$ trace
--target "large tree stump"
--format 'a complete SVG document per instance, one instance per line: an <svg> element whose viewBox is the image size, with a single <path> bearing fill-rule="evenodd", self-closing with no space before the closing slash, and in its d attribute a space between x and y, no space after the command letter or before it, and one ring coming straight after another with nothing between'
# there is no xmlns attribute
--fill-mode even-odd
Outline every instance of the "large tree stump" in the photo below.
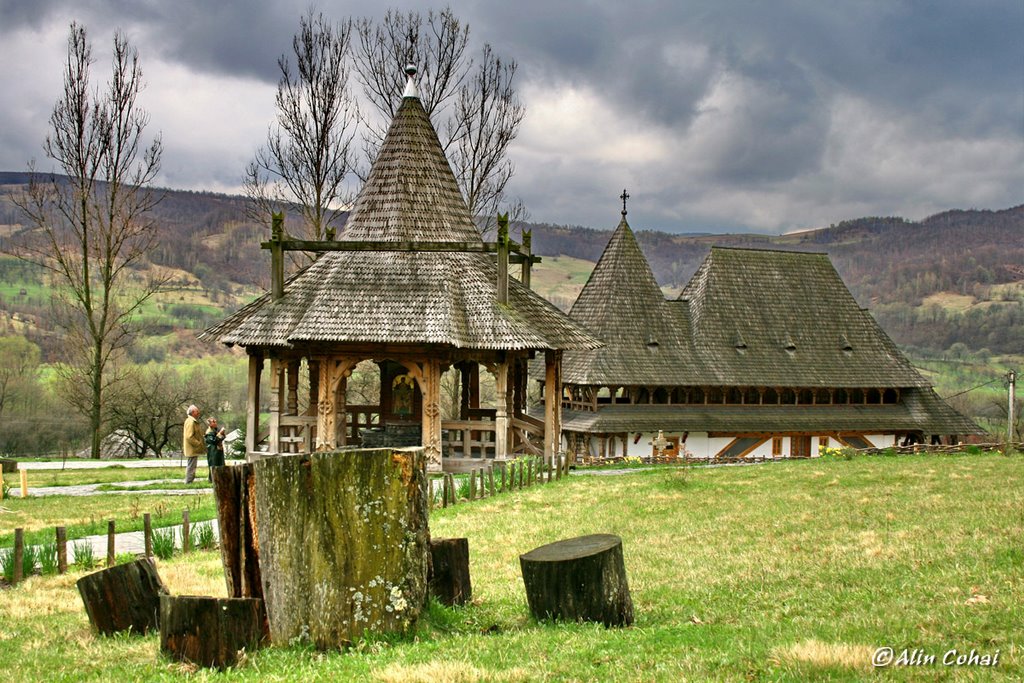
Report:
<svg viewBox="0 0 1024 683"><path fill-rule="evenodd" d="M115 566L84 576L76 582L90 621L99 634L108 635L123 631L145 633L158 627L160 595L168 593L158 574L155 562L147 557L130 563Z"/></svg>
<svg viewBox="0 0 1024 683"><path fill-rule="evenodd" d="M202 596L177 596L163 595L160 599L160 650L166 655L178 661L190 662L200 666L224 669L237 663L239 650L253 651L261 646L267 637L265 613L262 600L258 598L218 598Z"/></svg>
<svg viewBox="0 0 1024 683"><path fill-rule="evenodd" d="M255 489L254 472L252 463L213 468L213 480L219 526L221 555L229 597L263 597L260 573L259 552L255 527Z"/></svg>
<svg viewBox="0 0 1024 683"><path fill-rule="evenodd" d="M469 546L467 538L448 538L430 540L431 564L429 583L430 594L436 597L442 603L450 606L466 604L472 599L472 592L469 565Z"/></svg>
<svg viewBox="0 0 1024 683"><path fill-rule="evenodd" d="M347 646L369 629L377 633L405 632L413 627L425 603L429 545L426 461L422 448L357 450L273 457L254 462L256 481L256 515L263 589L272 643L283 644L305 638L321 649Z"/></svg>
<svg viewBox="0 0 1024 683"><path fill-rule="evenodd" d="M568 539L542 546L520 556L521 569L531 612L535 618L602 622L606 627L629 625L633 622L633 609L624 564L621 539L616 535L598 534Z"/></svg>

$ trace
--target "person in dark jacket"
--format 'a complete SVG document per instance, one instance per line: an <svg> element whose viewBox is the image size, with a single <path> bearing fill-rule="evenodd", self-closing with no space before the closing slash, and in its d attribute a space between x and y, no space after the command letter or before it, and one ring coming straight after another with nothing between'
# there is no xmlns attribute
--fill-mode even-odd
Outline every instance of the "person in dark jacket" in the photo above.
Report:
<svg viewBox="0 0 1024 683"><path fill-rule="evenodd" d="M204 437L207 453L207 460L210 470L208 476L209 480L212 481L212 467L224 466L225 462L224 446L225 432L223 428L218 429L218 424L216 418L208 418L208 428Z"/></svg>

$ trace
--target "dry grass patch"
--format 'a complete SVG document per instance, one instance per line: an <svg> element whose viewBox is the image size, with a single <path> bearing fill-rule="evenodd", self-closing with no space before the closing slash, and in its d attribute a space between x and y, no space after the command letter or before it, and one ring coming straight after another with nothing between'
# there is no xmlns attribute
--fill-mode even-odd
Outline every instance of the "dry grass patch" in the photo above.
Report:
<svg viewBox="0 0 1024 683"><path fill-rule="evenodd" d="M374 679L386 683L476 683L481 681L512 682L532 680L524 670L516 668L504 671L495 671L480 668L464 661L452 661L436 660L427 663L407 665L408 664L393 663L382 669L373 672Z"/></svg>
<svg viewBox="0 0 1024 683"><path fill-rule="evenodd" d="M775 651L774 655L782 664L808 664L817 668L827 668L836 667L866 672L873 670L871 659L876 648L866 645L856 645L844 643L828 643L815 639L810 639L789 645Z"/></svg>

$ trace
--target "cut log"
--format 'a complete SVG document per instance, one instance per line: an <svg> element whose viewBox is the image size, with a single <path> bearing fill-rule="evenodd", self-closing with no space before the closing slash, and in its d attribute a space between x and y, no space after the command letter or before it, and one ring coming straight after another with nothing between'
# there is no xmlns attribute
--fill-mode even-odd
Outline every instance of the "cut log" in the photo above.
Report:
<svg viewBox="0 0 1024 683"><path fill-rule="evenodd" d="M237 598L246 597L263 598L255 520L254 472L251 463L213 468L213 483L217 508L221 554L228 596Z"/></svg>
<svg viewBox="0 0 1024 683"><path fill-rule="evenodd" d="M430 540L431 566L429 584L430 594L434 596L442 603L450 606L466 604L472 599L472 592L469 565L469 546L467 538L448 538Z"/></svg>
<svg viewBox="0 0 1024 683"><path fill-rule="evenodd" d="M145 633L158 627L160 595L168 593L159 576L154 561L148 558L142 558L130 563L115 566L84 576L76 582L90 622L100 635L109 635L124 631Z"/></svg>
<svg viewBox="0 0 1024 683"><path fill-rule="evenodd" d="M240 651L254 651L262 645L267 638L265 613L262 600L257 598L218 598L202 596L177 596L163 595L160 599L160 651L176 661L188 662L201 666L222 669L235 665Z"/></svg>
<svg viewBox="0 0 1024 683"><path fill-rule="evenodd" d="M616 535L598 534L568 539L542 546L520 556L521 569L530 610L535 618L574 621L594 621L609 626L627 626L633 623L633 610L624 563L621 539Z"/></svg>
<svg viewBox="0 0 1024 683"><path fill-rule="evenodd" d="M426 459L422 448L390 448L293 455L255 461L256 513L263 590L272 643L281 645L306 639L321 650L349 645L369 629L377 633L405 633L414 627L426 599L429 552Z"/></svg>

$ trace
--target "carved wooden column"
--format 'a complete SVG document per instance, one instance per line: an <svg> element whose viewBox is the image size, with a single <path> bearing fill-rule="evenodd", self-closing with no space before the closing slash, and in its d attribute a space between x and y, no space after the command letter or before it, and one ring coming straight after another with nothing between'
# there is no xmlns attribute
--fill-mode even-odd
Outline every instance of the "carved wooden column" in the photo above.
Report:
<svg viewBox="0 0 1024 683"><path fill-rule="evenodd" d="M297 360L291 360L286 363L287 369L287 399L286 414L291 415L298 415L298 387L300 366L301 362Z"/></svg>
<svg viewBox="0 0 1024 683"><path fill-rule="evenodd" d="M422 372L422 379L420 386L423 401L422 418L422 442L427 461L428 469L440 471L442 467L442 432L440 398L441 374L439 361L435 359L429 359L421 364Z"/></svg>
<svg viewBox="0 0 1024 683"><path fill-rule="evenodd" d="M339 443L338 432L339 412L341 417L340 421L343 427L345 423L344 402L343 392L339 398L339 391L358 361L353 359L341 359L324 357L319 360L317 415L317 434L316 451L331 451L346 442L344 432ZM338 404L339 399L341 404L339 411Z"/></svg>
<svg viewBox="0 0 1024 683"><path fill-rule="evenodd" d="M561 425L562 421L561 398L562 391L561 370L562 351L548 349L545 353L545 383L544 387L545 399L545 425L544 458L546 463L552 463L561 449Z"/></svg>
<svg viewBox="0 0 1024 683"><path fill-rule="evenodd" d="M269 408L270 414L269 421L268 454L277 454L280 450L280 419L281 415L283 386L282 376L284 368L284 364L280 359L273 357L270 360L270 395Z"/></svg>
<svg viewBox="0 0 1024 683"><path fill-rule="evenodd" d="M249 354L248 365L248 378L247 401L245 429L245 443L247 460L252 460L255 456L259 427L260 380L263 364L262 354L257 352Z"/></svg>
<svg viewBox="0 0 1024 683"><path fill-rule="evenodd" d="M495 459L506 459L508 455L508 434L509 424L508 413L508 385L509 365L507 361L495 364L493 372L495 377L496 389L495 441Z"/></svg>
<svg viewBox="0 0 1024 683"><path fill-rule="evenodd" d="M317 437L315 447L317 451L324 451L333 450L336 446L336 416L333 391L334 384L332 376L336 363L333 359L321 358L318 363L319 369L317 382L318 386L317 415ZM313 384L312 373L310 383Z"/></svg>
<svg viewBox="0 0 1024 683"><path fill-rule="evenodd" d="M337 445L341 447L347 446L348 431L347 418L347 380L348 374L341 376L335 393L336 415L337 415L335 429Z"/></svg>

